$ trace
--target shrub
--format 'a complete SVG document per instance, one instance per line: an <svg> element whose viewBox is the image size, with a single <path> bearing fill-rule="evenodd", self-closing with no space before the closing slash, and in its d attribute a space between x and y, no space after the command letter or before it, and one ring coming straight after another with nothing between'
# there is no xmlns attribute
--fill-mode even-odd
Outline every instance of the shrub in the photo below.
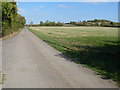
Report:
<svg viewBox="0 0 120 90"><path fill-rule="evenodd" d="M24 17L23 17L17 13L18 9L17 8L16 2L2 2L2 37L12 33L15 31L17 31L19 29L24 27L26 21Z"/></svg>

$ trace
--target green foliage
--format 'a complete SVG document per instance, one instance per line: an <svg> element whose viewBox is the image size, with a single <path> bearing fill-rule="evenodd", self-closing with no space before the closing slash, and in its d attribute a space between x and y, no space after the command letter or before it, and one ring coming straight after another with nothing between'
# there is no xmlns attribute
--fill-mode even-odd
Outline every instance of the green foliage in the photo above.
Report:
<svg viewBox="0 0 120 90"><path fill-rule="evenodd" d="M101 19L96 19L92 20L88 20L87 22L110 22L112 21Z"/></svg>
<svg viewBox="0 0 120 90"><path fill-rule="evenodd" d="M44 26L45 25L43 21L40 21L40 26Z"/></svg>
<svg viewBox="0 0 120 90"><path fill-rule="evenodd" d="M12 33L12 32L16 31L21 28L24 27L26 21L24 17L23 17L17 13L18 9L17 8L16 2L2 2L2 36L5 36Z"/></svg>
<svg viewBox="0 0 120 90"><path fill-rule="evenodd" d="M70 21L70 24L76 24L76 22L72 21Z"/></svg>
<svg viewBox="0 0 120 90"><path fill-rule="evenodd" d="M78 26L97 26L110 27L120 27L120 23L116 22L113 22L108 20L98 19L93 19L95 20L91 20L79 22L74 22L72 21L68 24L72 24Z"/></svg>
<svg viewBox="0 0 120 90"><path fill-rule="evenodd" d="M29 26L35 27L34 26L36 27L37 26L64 26L64 24L60 22L57 22L57 23L53 21L54 22L46 20L45 22L41 21L40 20L40 24L36 24L36 25L34 24L26 25Z"/></svg>
<svg viewBox="0 0 120 90"><path fill-rule="evenodd" d="M53 21L53 22L47 20L46 22L41 21L40 24L40 26L63 26L64 24L60 22L57 22L57 23Z"/></svg>
<svg viewBox="0 0 120 90"><path fill-rule="evenodd" d="M63 26L63 23L59 22L55 25L58 26Z"/></svg>

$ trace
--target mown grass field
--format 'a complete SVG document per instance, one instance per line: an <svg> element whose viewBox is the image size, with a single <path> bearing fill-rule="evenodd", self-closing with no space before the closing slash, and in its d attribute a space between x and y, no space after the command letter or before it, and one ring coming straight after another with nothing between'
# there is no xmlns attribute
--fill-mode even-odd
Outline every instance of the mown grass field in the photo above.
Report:
<svg viewBox="0 0 120 90"><path fill-rule="evenodd" d="M52 46L63 53L64 55L68 56L72 60L79 64L79 63L91 68L95 70L101 74L103 78L108 79L110 78L118 82L119 84L120 80L120 62L118 59L118 48L119 50L118 41L118 28L104 27L30 27L30 31L31 31L39 37L50 45Z"/></svg>

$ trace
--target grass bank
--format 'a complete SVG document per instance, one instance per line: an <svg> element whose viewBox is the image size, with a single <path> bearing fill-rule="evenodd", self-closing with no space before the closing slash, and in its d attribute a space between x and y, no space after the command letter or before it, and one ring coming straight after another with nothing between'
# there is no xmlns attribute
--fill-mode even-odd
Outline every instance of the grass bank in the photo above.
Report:
<svg viewBox="0 0 120 90"><path fill-rule="evenodd" d="M72 59L75 62L79 64L82 64L93 69L101 74L103 79L110 79L110 78L120 83L120 61L118 56L118 52L120 47L118 44L118 30L117 28L103 27L31 27L30 30L32 32L47 43L63 53L65 55Z"/></svg>

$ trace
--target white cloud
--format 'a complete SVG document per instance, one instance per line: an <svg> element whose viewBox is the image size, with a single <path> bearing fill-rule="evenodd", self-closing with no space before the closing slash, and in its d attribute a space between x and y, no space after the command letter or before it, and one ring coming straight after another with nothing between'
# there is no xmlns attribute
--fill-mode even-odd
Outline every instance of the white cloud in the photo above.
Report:
<svg viewBox="0 0 120 90"><path fill-rule="evenodd" d="M39 11L40 9L39 8L35 8L35 9L32 10L34 11Z"/></svg>
<svg viewBox="0 0 120 90"><path fill-rule="evenodd" d="M65 4L62 4L58 5L58 7L63 8L72 8L74 6L63 5Z"/></svg>
<svg viewBox="0 0 120 90"><path fill-rule="evenodd" d="M21 8L18 8L18 13L22 14L25 13L25 10Z"/></svg>
<svg viewBox="0 0 120 90"><path fill-rule="evenodd" d="M98 2L87 2L91 4L97 5L100 3Z"/></svg>
<svg viewBox="0 0 120 90"><path fill-rule="evenodd" d="M45 8L47 6L39 6L39 8Z"/></svg>
<svg viewBox="0 0 120 90"><path fill-rule="evenodd" d="M39 11L41 7L42 8L45 8L47 6L38 6L38 7L33 9L33 11Z"/></svg>

